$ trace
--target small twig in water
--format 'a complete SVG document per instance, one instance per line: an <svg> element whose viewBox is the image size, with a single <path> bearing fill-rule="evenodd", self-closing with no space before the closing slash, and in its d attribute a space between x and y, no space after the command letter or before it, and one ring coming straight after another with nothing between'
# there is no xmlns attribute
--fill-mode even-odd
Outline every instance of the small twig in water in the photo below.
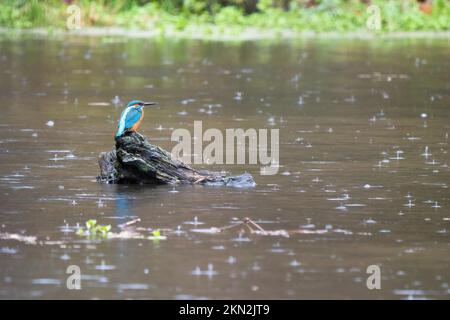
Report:
<svg viewBox="0 0 450 320"><path fill-rule="evenodd" d="M123 229L130 226L135 224L141 221L141 219L139 218L135 219L134 219L119 225L117 226L121 229Z"/></svg>
<svg viewBox="0 0 450 320"><path fill-rule="evenodd" d="M250 232L251 233L267 234L269 233L258 224L252 220L250 218L246 217L239 223L226 226L218 228L219 232L223 232L237 227L245 226Z"/></svg>
<svg viewBox="0 0 450 320"><path fill-rule="evenodd" d="M265 229L264 229L258 224L249 218L247 217L245 218L244 219L244 223L248 225L249 224L253 225L256 228L261 232L263 233L267 233ZM251 230L254 232L254 231L252 228Z"/></svg>

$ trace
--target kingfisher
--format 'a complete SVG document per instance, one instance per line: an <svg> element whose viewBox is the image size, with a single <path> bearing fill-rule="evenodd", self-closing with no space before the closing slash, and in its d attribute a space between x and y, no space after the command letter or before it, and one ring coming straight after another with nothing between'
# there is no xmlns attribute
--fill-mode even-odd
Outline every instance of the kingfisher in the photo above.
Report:
<svg viewBox="0 0 450 320"><path fill-rule="evenodd" d="M139 100L133 100L127 104L127 106L121 115L118 125L118 130L115 136L117 138L121 136L125 133L131 131L136 131L141 122L144 117L144 107L149 106L156 105L156 102L146 102Z"/></svg>

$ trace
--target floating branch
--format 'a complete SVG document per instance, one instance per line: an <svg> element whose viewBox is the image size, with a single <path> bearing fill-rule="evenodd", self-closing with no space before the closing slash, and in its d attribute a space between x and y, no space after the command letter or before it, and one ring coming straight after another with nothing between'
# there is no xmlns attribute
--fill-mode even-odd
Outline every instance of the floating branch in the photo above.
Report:
<svg viewBox="0 0 450 320"><path fill-rule="evenodd" d="M0 233L0 240L14 240L26 243L27 244L36 244L37 242L37 237L33 236L28 236L17 234L5 233L1 232L3 233Z"/></svg>
<svg viewBox="0 0 450 320"><path fill-rule="evenodd" d="M331 233L347 235L351 235L354 233L352 231L343 229L317 229L313 230L307 229L303 229L287 230L283 229L273 230L267 230L261 227L258 223L247 217L237 224L233 224L218 228L217 227L205 228L191 229L190 231L194 232L203 233L213 234L220 233L241 227L246 227L252 235L253 234L268 236L272 236L291 237L289 236L304 234L302 235L319 234L319 235L324 234ZM357 235L366 236L370 236L372 233L364 232L358 232Z"/></svg>
<svg viewBox="0 0 450 320"><path fill-rule="evenodd" d="M214 227L207 229L192 229L191 231L195 232L204 233L219 233L227 231L234 229L238 227L245 227L249 230L251 234L255 234L267 236L277 236L290 237L289 232L285 230L266 230L254 221L247 217L239 223L226 226L218 228Z"/></svg>

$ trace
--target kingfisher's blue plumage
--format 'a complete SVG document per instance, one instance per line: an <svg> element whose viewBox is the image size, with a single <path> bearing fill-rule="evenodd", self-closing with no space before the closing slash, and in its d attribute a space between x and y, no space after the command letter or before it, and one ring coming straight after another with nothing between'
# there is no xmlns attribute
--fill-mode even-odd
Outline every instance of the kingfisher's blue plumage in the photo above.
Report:
<svg viewBox="0 0 450 320"><path fill-rule="evenodd" d="M127 104L126 109L122 113L118 125L118 130L116 134L116 138L122 136L125 132L130 131L136 131L136 130L144 116L144 111L142 107L157 104L153 102L145 102L138 100L133 100Z"/></svg>
<svg viewBox="0 0 450 320"><path fill-rule="evenodd" d="M127 104L127 108L128 107L136 105L140 105L144 103L143 101L139 100L134 100L130 102Z"/></svg>

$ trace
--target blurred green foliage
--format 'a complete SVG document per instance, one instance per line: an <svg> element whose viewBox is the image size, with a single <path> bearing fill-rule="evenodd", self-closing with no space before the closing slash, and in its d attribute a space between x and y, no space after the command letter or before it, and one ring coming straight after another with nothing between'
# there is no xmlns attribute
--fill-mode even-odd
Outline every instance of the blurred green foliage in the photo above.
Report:
<svg viewBox="0 0 450 320"><path fill-rule="evenodd" d="M65 28L68 15L67 7L72 4L80 6L83 26L116 26L128 28L150 29L155 28L162 30L168 29L181 30L200 26L206 31L211 27L238 32L243 28L251 27L281 30L328 32L326 31L355 31L366 30L366 22L370 15L367 10L369 3L379 7L382 27L381 31L446 31L450 29L450 0L433 0L429 10L424 10L416 0L261 0L100 0L96 1L82 0L1 0L0 5L0 26L12 28L52 27Z"/></svg>

